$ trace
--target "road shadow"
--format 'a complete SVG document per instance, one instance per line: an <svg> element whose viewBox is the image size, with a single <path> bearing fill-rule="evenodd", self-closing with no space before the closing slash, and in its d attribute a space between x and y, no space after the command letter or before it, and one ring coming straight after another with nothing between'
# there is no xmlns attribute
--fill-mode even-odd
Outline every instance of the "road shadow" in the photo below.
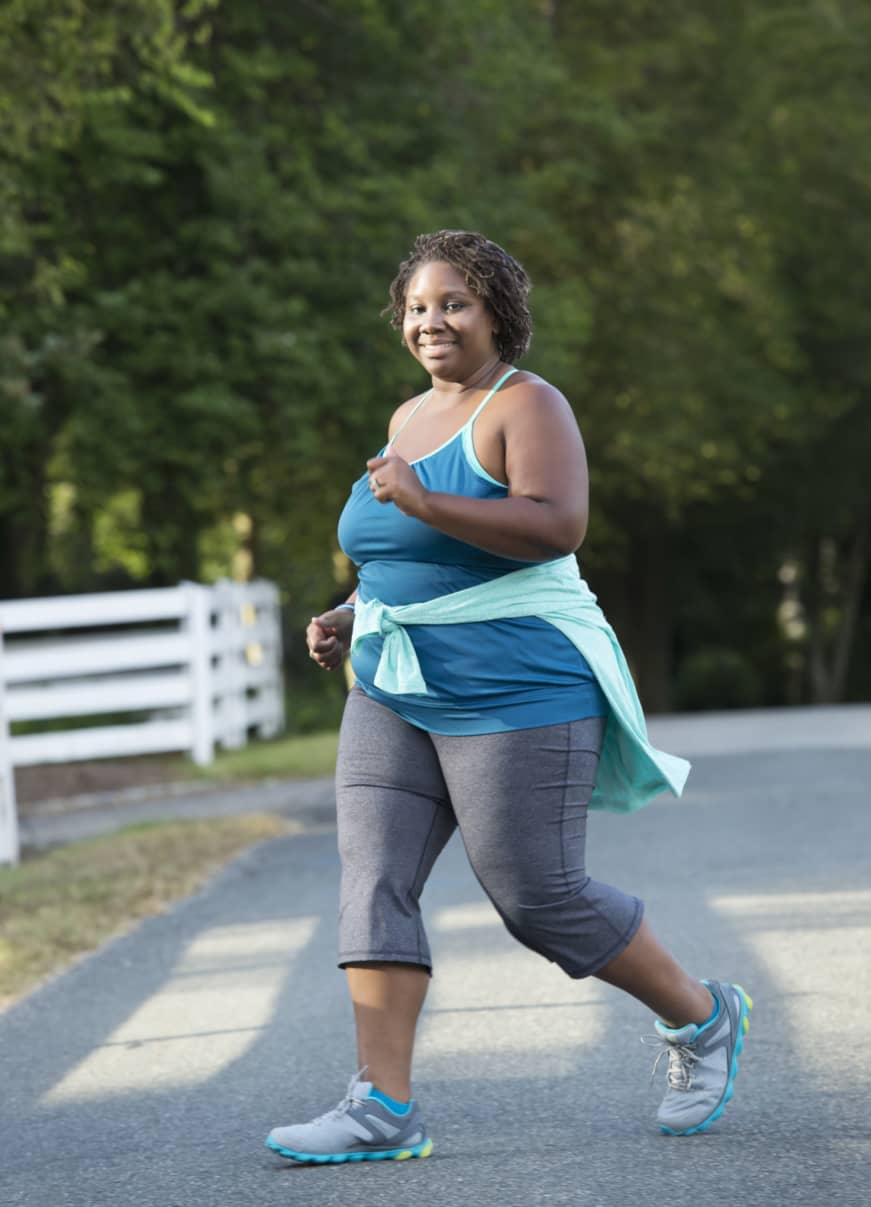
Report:
<svg viewBox="0 0 871 1207"><path fill-rule="evenodd" d="M684 1141L660 1137L653 1121L661 1088L649 1086L651 1054L638 1041L652 1023L642 1006L594 981L575 983L509 939L485 901L455 840L446 851L424 896L437 970L420 1033L416 1088L437 1146L431 1161L321 1169L291 1168L261 1146L269 1126L311 1117L335 1104L355 1067L350 1011L334 961L338 867L333 834L320 833L275 840L247 854L182 907L145 923L0 1017L4 1093L0 1102L1 1198L11 1205L114 1204L336 1204L389 1195L400 1204L624 1203L653 1196L670 1207L733 1196L744 1202L859 1203L871 1142L863 1114L867 1064L839 1073L843 1034L870 1030L854 1007L867 952L871 752L818 752L699 759L684 802L663 801L629 819L597 814L590 824L589 871L643 897L653 927L692 972L745 982L757 1003L734 1102L710 1134Z"/></svg>

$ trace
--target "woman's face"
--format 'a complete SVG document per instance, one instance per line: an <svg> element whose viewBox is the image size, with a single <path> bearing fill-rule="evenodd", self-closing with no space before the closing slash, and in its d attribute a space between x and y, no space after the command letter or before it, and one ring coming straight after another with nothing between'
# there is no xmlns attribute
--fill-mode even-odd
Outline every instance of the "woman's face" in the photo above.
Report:
<svg viewBox="0 0 871 1207"><path fill-rule="evenodd" d="M406 295L402 330L405 341L412 354L434 378L456 382L465 380L497 354L495 339L495 320L480 297L469 288L462 273L452 265L442 260L423 264L410 279Z"/></svg>

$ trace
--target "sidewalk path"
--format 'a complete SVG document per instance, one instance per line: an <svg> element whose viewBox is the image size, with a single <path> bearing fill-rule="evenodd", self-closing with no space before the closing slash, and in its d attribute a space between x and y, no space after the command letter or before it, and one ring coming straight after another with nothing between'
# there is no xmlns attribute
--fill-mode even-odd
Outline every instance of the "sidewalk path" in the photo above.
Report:
<svg viewBox="0 0 871 1207"><path fill-rule="evenodd" d="M332 778L282 781L159 793L153 787L148 793L138 790L132 793L102 793L92 798L80 798L62 812L53 801L50 809L33 808L18 820L22 846L38 848L95 836L138 822L184 818L191 819L235 815L252 812L273 812L311 823L332 822L335 816L335 804Z"/></svg>
<svg viewBox="0 0 871 1207"><path fill-rule="evenodd" d="M666 797L629 819L601 814L591 819L590 871L644 896L653 926L695 973L742 980L757 1002L734 1101L710 1133L680 1141L660 1136L653 1122L660 1089L648 1086L652 1052L637 1041L652 1023L643 1007L593 980L577 983L510 941L485 901L455 840L449 844L424 897L437 968L420 1032L416 1086L437 1147L430 1161L307 1169L289 1167L261 1146L268 1127L334 1106L354 1069L350 1010L333 960L338 869L334 834L321 824L300 836L272 840L239 859L199 894L105 948L0 1017L0 1201L7 1207L342 1207L350 1202L389 1202L401 1207L628 1207L705 1207L715 1204L865 1207L871 1182L871 1020L871 742L825 746L795 743L797 716L782 734L774 717L770 749L736 751L710 731L682 802ZM752 729L760 747L766 720L760 713Z"/></svg>

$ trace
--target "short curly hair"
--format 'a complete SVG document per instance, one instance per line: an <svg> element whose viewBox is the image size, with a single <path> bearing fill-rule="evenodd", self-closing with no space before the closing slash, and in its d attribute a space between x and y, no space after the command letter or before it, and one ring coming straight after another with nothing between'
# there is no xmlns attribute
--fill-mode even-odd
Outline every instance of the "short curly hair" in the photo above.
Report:
<svg viewBox="0 0 871 1207"><path fill-rule="evenodd" d="M442 230L417 236L409 255L400 265L396 276L390 286L390 303L383 312L389 314L392 328L401 330L409 281L419 267L427 263L442 261L449 263L462 273L469 288L484 301L487 308L497 320L496 343L500 357L511 364L527 353L532 335L532 319L528 303L531 280L522 265L497 244L478 233L458 230Z"/></svg>

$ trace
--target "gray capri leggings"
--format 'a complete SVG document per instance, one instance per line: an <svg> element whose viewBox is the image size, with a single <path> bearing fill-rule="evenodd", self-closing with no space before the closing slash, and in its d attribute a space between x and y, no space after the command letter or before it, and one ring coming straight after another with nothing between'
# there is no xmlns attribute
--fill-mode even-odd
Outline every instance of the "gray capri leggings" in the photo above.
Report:
<svg viewBox="0 0 871 1207"><path fill-rule="evenodd" d="M342 873L339 937L340 966L367 961L402 962L433 968L418 898L435 862L457 825L475 875L510 933L527 947L559 965L573 979L594 974L626 947L641 924L642 902L585 875L586 818L604 732L605 718L591 718L530 729L479 735L438 735L411 725L355 687L349 693L341 729L336 774L339 845Z"/></svg>

